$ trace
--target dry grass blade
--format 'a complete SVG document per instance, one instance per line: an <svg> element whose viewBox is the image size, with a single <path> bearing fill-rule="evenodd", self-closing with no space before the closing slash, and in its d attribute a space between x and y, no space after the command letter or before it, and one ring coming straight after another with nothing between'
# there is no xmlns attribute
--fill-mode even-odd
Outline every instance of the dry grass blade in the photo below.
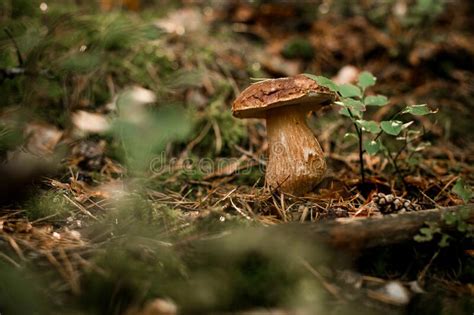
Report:
<svg viewBox="0 0 474 315"><path fill-rule="evenodd" d="M322 275L305 260L303 259L302 258L301 262L304 267L314 276L319 280L326 290L336 298L339 300L343 300L342 296L340 295L340 291L338 287L326 281Z"/></svg>

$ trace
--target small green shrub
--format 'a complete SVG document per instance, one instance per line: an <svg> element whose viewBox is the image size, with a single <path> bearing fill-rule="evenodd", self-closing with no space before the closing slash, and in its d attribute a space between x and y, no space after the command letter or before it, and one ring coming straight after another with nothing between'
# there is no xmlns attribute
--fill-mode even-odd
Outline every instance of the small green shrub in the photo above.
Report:
<svg viewBox="0 0 474 315"><path fill-rule="evenodd" d="M361 181L365 182L365 173L363 155L366 153L370 155L383 154L391 161L394 166L395 170L399 170L395 160L399 157L401 151L393 154L384 143L384 139L396 137L401 140L405 141L405 145L402 145L402 150L408 147L409 141L414 139L409 137L413 120L406 122L399 119L405 114L419 116L435 113L424 104L407 106L397 112L388 119L380 122L363 119L368 107L381 107L387 105L389 101L387 97L383 95L366 95L366 89L376 84L376 78L370 73L365 71L359 74L357 85L349 84L338 85L326 77L306 74L307 77L314 80L320 85L328 88L337 93L340 99L335 103L340 106L339 114L351 120L356 133L346 133L345 137L356 138L358 143ZM403 133L404 137L398 137Z"/></svg>

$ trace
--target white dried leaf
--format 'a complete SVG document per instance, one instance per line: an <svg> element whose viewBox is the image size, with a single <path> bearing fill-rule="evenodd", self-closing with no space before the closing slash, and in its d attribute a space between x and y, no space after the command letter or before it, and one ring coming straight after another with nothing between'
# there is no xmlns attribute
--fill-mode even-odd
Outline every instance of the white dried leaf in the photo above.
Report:
<svg viewBox="0 0 474 315"><path fill-rule="evenodd" d="M332 78L332 81L339 85L343 84L347 84L356 82L360 71L358 68L352 65L346 65L339 70L336 76Z"/></svg>
<svg viewBox="0 0 474 315"><path fill-rule="evenodd" d="M178 10L171 13L164 18L157 21L155 25L163 30L168 33L173 34L180 36L184 35L186 33L195 32L201 30L206 24L201 13L198 10L190 8L186 8Z"/></svg>
<svg viewBox="0 0 474 315"><path fill-rule="evenodd" d="M410 300L410 296L408 291L400 282L396 281L389 281L384 287L385 294L394 302L398 304L403 305L408 304Z"/></svg>
<svg viewBox="0 0 474 315"><path fill-rule="evenodd" d="M28 139L26 144L27 150L35 155L42 156L46 156L51 154L56 146L59 142L63 135L63 131L60 130L54 126L45 124L35 123L29 123L25 128L25 134Z"/></svg>
<svg viewBox="0 0 474 315"><path fill-rule="evenodd" d="M81 110L74 112L72 116L72 121L75 127L79 130L83 132L90 133L100 133L104 132L108 130L110 126L108 119L103 115L97 113L93 113Z"/></svg>
<svg viewBox="0 0 474 315"><path fill-rule="evenodd" d="M152 91L139 86L135 86L126 93L130 93L127 95L129 96L131 101L139 104L143 104L152 103L156 101L156 96L154 92Z"/></svg>

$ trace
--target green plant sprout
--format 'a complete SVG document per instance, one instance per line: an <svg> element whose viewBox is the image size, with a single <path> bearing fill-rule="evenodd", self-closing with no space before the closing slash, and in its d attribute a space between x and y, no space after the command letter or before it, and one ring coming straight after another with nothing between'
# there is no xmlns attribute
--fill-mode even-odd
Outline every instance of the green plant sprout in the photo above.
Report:
<svg viewBox="0 0 474 315"><path fill-rule="evenodd" d="M443 215L443 225L451 226L456 231L460 233L467 238L474 238L474 225L469 223L469 208L465 207L462 207L457 211L448 212ZM417 242L429 242L433 240L436 235L440 236L438 246L442 248L450 245L450 240L454 239L454 237L442 231L439 223L435 222L426 222L426 226L422 227L417 235L414 236L414 240Z"/></svg>
<svg viewBox="0 0 474 315"><path fill-rule="evenodd" d="M471 186L466 183L463 178L458 178L458 179L452 189L452 192L459 196L462 199L464 203L468 203L474 196Z"/></svg>
<svg viewBox="0 0 474 315"><path fill-rule="evenodd" d="M388 119L380 122L364 119L364 114L368 106L383 107L389 103L388 97L381 95L366 95L366 89L376 84L376 78L370 72L364 71L358 77L357 85L351 84L344 84L338 85L331 80L323 76L317 76L310 74L304 74L309 78L337 93L340 99L335 103L341 107L339 113L344 116L349 118L353 123L356 133L346 133L345 137L354 137L358 140L361 183L365 183L365 172L363 156L365 152L372 156L379 153L385 153L398 173L398 168L396 161L402 151L416 138L419 132L407 129L413 124L413 120L406 122L399 120L402 115L408 114L416 116L420 116L430 114L436 112L429 109L426 104L410 105L397 112ZM383 145L382 139L382 135L396 137L400 135L406 129L405 136L396 139L405 140L402 149L393 156L386 146ZM421 148L412 148L414 152Z"/></svg>

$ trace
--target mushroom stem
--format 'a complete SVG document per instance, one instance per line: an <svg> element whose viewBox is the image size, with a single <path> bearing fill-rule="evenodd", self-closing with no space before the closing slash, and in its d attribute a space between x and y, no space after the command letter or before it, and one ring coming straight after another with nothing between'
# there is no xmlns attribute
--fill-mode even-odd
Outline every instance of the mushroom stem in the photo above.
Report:
<svg viewBox="0 0 474 315"><path fill-rule="evenodd" d="M273 189L277 188L283 192L295 195L302 195L310 191L321 181L326 169L326 165L322 150L316 138L307 124L306 119L306 114L308 110L303 108L289 107L285 106L269 110L266 116L268 140L269 144L269 159L266 172L266 180L268 185Z"/></svg>

